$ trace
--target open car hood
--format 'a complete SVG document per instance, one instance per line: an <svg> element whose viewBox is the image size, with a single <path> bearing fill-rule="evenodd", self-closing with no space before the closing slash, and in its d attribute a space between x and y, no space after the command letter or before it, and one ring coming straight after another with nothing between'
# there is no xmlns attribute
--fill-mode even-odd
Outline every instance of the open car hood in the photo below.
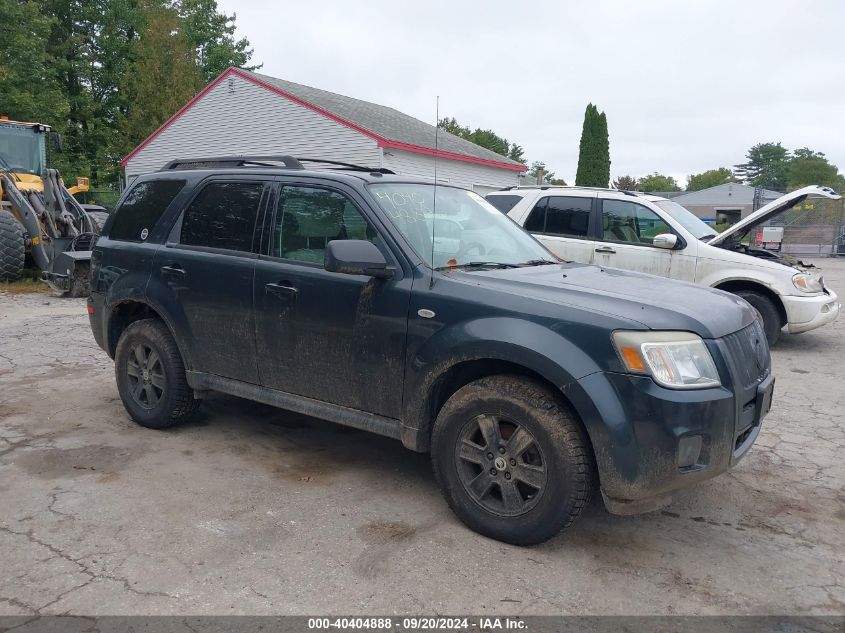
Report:
<svg viewBox="0 0 845 633"><path fill-rule="evenodd" d="M733 237L740 239L754 227L794 206L810 196L837 199L842 197L829 187L813 185L805 187L785 195L767 204L707 242L711 245L719 245Z"/></svg>

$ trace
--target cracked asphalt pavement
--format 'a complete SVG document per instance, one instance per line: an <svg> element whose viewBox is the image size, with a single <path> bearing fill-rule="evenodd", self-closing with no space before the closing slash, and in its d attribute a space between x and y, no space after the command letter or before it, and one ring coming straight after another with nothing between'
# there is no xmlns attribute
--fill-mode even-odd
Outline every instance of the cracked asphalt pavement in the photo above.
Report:
<svg viewBox="0 0 845 633"><path fill-rule="evenodd" d="M799 336L786 336L772 352L777 383L773 408L752 451L733 471L683 492L663 511L631 518L610 516L596 500L572 529L538 547L518 548L491 541L466 529L452 516L437 490L427 456L411 453L395 441L221 395L205 401L195 422L163 433L138 427L128 418L117 395L111 360L96 346L89 329L84 300L0 293L0 614L456 614L741 614L844 615L845 607L845 321ZM845 261L820 260L830 286L845 293Z"/></svg>

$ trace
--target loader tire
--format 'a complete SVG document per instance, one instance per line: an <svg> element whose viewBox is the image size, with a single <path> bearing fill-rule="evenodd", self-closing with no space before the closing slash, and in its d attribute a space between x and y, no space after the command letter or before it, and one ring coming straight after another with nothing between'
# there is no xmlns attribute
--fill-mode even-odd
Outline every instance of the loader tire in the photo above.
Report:
<svg viewBox="0 0 845 633"><path fill-rule="evenodd" d="M8 210L0 210L0 281L13 281L21 278L23 272L25 256L25 247L24 228Z"/></svg>
<svg viewBox="0 0 845 633"><path fill-rule="evenodd" d="M105 212L97 211L88 211L87 214L91 219L95 225L95 230L94 232L98 235L102 234L102 230L107 220L108 220L109 214Z"/></svg>

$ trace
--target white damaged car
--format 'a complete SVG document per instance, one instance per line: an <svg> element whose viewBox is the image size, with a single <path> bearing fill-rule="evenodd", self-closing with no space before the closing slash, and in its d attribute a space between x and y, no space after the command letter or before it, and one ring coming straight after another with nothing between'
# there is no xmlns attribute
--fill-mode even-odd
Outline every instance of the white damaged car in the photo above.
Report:
<svg viewBox="0 0 845 633"><path fill-rule="evenodd" d="M751 230L809 197L841 198L836 192L827 187L809 186L790 193L766 205L720 234L686 209L669 199L632 192L582 187L521 187L490 193L485 199L537 237L548 248L562 259L648 273L696 283L728 291L744 298L760 313L770 345L775 343L783 329L792 334L809 331L833 321L841 309L836 293L826 287L819 269L784 255L750 245L746 239Z"/></svg>

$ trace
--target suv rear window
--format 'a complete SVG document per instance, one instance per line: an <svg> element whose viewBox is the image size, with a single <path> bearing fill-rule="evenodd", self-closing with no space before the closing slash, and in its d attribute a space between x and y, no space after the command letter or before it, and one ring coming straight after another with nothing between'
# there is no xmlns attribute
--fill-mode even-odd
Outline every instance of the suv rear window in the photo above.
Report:
<svg viewBox="0 0 845 633"><path fill-rule="evenodd" d="M502 213L507 214L523 197L516 195L489 195L484 199Z"/></svg>
<svg viewBox="0 0 845 633"><path fill-rule="evenodd" d="M169 205L185 185L186 180L163 179L165 180L152 180L139 183L130 191L116 211L114 219L108 234L109 238L115 240L140 242L145 240Z"/></svg>
<svg viewBox="0 0 845 633"><path fill-rule="evenodd" d="M531 232L573 237L586 237L588 233L592 202L592 198L552 196L548 196L540 200L531 212L524 225L525 230Z"/></svg>
<svg viewBox="0 0 845 633"><path fill-rule="evenodd" d="M256 228L256 220L264 186L264 182L212 182L202 190L186 209L181 229L180 244L246 252L251 252L253 248L253 239Z"/></svg>

